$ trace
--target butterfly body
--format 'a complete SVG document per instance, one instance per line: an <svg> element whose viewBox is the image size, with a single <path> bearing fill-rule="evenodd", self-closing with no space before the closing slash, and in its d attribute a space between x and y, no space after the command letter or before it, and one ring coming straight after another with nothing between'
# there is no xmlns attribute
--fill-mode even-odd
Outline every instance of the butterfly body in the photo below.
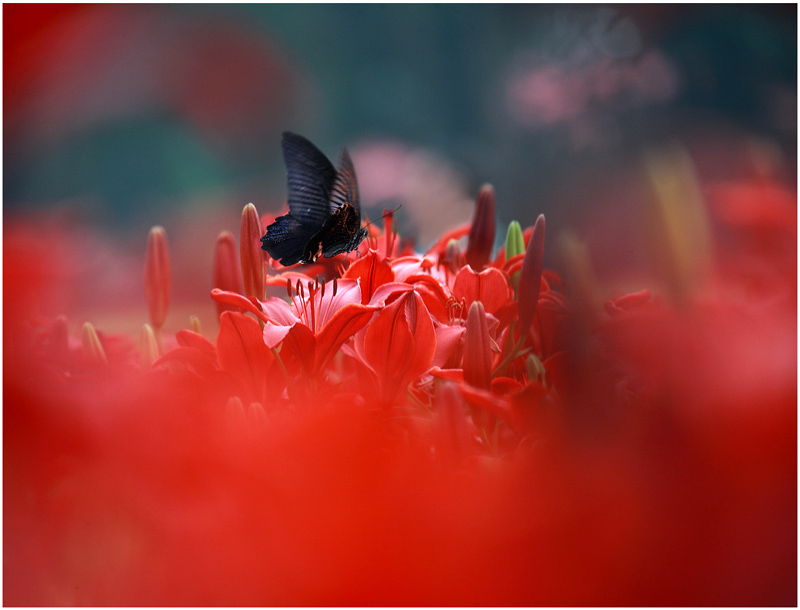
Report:
<svg viewBox="0 0 800 610"><path fill-rule="evenodd" d="M320 256L331 257L340 253L354 251L367 235L367 230L361 226L361 214L358 188L353 164L346 150L342 151L338 172L324 154L304 137L285 131L282 142L282 149L288 175L288 199L289 213L279 217L270 225L261 240L263 250L286 266L298 263L312 263Z"/></svg>

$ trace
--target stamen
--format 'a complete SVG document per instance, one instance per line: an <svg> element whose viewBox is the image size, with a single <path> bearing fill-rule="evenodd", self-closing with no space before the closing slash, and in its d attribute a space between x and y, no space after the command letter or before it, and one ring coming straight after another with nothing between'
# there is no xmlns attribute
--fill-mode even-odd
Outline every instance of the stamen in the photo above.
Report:
<svg viewBox="0 0 800 610"><path fill-rule="evenodd" d="M305 289L300 279L298 279L296 284L296 288L299 296L302 309L305 318L305 322L308 323L308 303L305 294Z"/></svg>
<svg viewBox="0 0 800 610"><path fill-rule="evenodd" d="M337 293L337 278L334 278L333 283L333 296L335 297Z"/></svg>
<svg viewBox="0 0 800 610"><path fill-rule="evenodd" d="M323 313L323 306L324 288L325 284L323 282L320 302L320 311L319 318L324 326L323 320L327 321L329 318L329 313L333 305L333 298L328 299L327 304Z"/></svg>
<svg viewBox="0 0 800 610"><path fill-rule="evenodd" d="M310 327L315 334L317 330L316 328L315 307L315 298L314 284L309 279L308 284L309 294L309 298L311 310L311 323Z"/></svg>
<svg viewBox="0 0 800 610"><path fill-rule="evenodd" d="M286 283L287 289L287 293L290 299L293 297L292 290L291 280L287 277Z"/></svg>

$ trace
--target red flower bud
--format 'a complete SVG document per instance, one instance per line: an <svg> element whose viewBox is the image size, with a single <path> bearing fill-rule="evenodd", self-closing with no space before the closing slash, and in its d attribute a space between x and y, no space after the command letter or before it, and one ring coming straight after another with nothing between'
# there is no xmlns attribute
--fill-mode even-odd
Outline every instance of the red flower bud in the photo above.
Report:
<svg viewBox="0 0 800 610"><path fill-rule="evenodd" d="M520 273L519 290L519 333L527 333L536 312L540 292L543 267L545 228L545 216L540 214L536 221L530 241L527 248Z"/></svg>
<svg viewBox="0 0 800 610"><path fill-rule="evenodd" d="M227 231L223 231L218 237L215 245L213 267L213 287L230 292L243 294L242 274L236 256L236 244L233 235ZM236 311L235 307L216 301L218 315L227 310Z"/></svg>
<svg viewBox="0 0 800 610"><path fill-rule="evenodd" d="M94 327L91 323L87 322L82 326L81 337L83 351L89 361L97 365L104 367L108 365L107 356Z"/></svg>
<svg viewBox="0 0 800 610"><path fill-rule="evenodd" d="M162 327L167 315L170 299L170 270L166 234L162 226L157 226L152 228L149 234L145 260L145 271L144 275L145 293L151 325L157 331Z"/></svg>
<svg viewBox="0 0 800 610"><path fill-rule="evenodd" d="M483 304L479 301L474 301L470 307L466 324L466 330L464 336L464 357L463 362L464 380L469 384L481 389L489 389L491 385L491 373L492 357L488 325Z"/></svg>
<svg viewBox="0 0 800 610"><path fill-rule="evenodd" d="M477 199L475 211L469 234L466 256L466 261L475 271L480 271L489 259L495 239L495 196L494 189L490 184L485 184L480 188Z"/></svg>
<svg viewBox="0 0 800 610"><path fill-rule="evenodd" d="M466 385L485 390L490 390L492 383L492 362L491 343L485 311L483 305L480 301L474 301L470 307L467 319L464 337L463 374ZM493 431L496 424L496 417L479 406L470 405L469 410L474 423L479 428L486 441Z"/></svg>
<svg viewBox="0 0 800 610"><path fill-rule="evenodd" d="M153 329L149 324L145 324L140 335L140 365L143 370L149 370L153 362L158 358L159 354L158 344Z"/></svg>
<svg viewBox="0 0 800 610"><path fill-rule="evenodd" d="M254 205L250 203L244 207L241 220L240 243L240 258L244 292L247 297L253 296L260 300L265 298L266 259L265 253L261 248L260 240L263 231L260 219Z"/></svg>

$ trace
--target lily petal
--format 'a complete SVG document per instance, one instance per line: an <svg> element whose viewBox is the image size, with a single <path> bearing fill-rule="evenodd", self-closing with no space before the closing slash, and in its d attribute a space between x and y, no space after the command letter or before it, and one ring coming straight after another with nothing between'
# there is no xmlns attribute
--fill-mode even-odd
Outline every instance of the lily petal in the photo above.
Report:
<svg viewBox="0 0 800 610"><path fill-rule="evenodd" d="M211 296L215 301L235 306L246 312L252 313L265 322L270 321L269 317L265 315L260 305L254 302L249 298L237 293L222 290L215 287L211 292Z"/></svg>
<svg viewBox="0 0 800 610"><path fill-rule="evenodd" d="M465 299L468 307L475 301L480 301L488 313L493 314L511 300L512 296L506 276L496 268L491 267L484 270L480 273L475 272L468 264L458 272L453 287L453 295L458 299Z"/></svg>
<svg viewBox="0 0 800 610"><path fill-rule="evenodd" d="M176 332L176 340L179 345L183 347L189 347L197 349L212 356L216 354L216 349L213 343L204 336L189 330L183 329Z"/></svg>
<svg viewBox="0 0 800 610"><path fill-rule="evenodd" d="M389 302L393 301L392 297L399 293L406 293L414 290L414 287L406 283L396 282L390 282L379 287L375 292L370 300L369 305L382 306Z"/></svg>
<svg viewBox="0 0 800 610"><path fill-rule="evenodd" d="M437 339L432 319L421 296L415 292L409 294L406 299L406 309L405 314L414 339L414 357L410 368L406 376L408 381L417 378L429 369L436 353Z"/></svg>
<svg viewBox="0 0 800 610"><path fill-rule="evenodd" d="M303 374L309 377L315 376L317 372L315 369L315 357L317 342L313 333L309 328L302 324L296 324L288 329L284 337L280 354L284 361L287 367L291 368L293 361L297 363Z"/></svg>
<svg viewBox="0 0 800 610"><path fill-rule="evenodd" d="M413 285L414 289L422 298L429 312L439 321L445 323L449 321L449 312L447 306L448 300L448 296L441 284L436 279L429 275L423 274L418 274L407 277L406 282Z"/></svg>
<svg viewBox="0 0 800 610"><path fill-rule="evenodd" d="M377 288L382 285L391 282L395 281L395 274L391 267L385 260L379 259L378 255L373 249L369 253L351 264L343 276L343 278L354 279L360 279L362 304L367 304Z"/></svg>
<svg viewBox="0 0 800 610"><path fill-rule="evenodd" d="M465 330L463 326L453 326L441 325L435 328L436 340L436 351L433 358L432 366L437 367L443 367L453 352L458 348Z"/></svg>
<svg viewBox="0 0 800 610"><path fill-rule="evenodd" d="M346 341L357 332L367 326L377 308L354 303L350 303L338 310L325 325L317 336L316 362L315 366L317 371L321 370L340 347Z"/></svg>
<svg viewBox="0 0 800 610"><path fill-rule="evenodd" d="M395 276L395 281L404 282L409 276L419 274L426 274L435 271L436 263L432 258L415 256L404 256L391 261L391 266Z"/></svg>
<svg viewBox="0 0 800 610"><path fill-rule="evenodd" d="M266 373L274 358L264 342L261 329L257 321L244 314L233 312L224 312L220 319L220 330L217 337L217 356L220 367L243 383L252 394L254 398L260 399L265 389Z"/></svg>

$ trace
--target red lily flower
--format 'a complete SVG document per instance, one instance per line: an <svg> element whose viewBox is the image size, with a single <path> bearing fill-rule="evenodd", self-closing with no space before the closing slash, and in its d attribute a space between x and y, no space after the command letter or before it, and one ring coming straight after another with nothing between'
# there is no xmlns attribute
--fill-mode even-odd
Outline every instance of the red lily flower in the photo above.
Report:
<svg viewBox="0 0 800 610"><path fill-rule="evenodd" d="M436 335L433 322L422 297L410 287L398 289L388 284L381 287L373 296L371 303L381 302L385 298L387 303L356 340L356 349L361 359L373 373L376 385L381 388L381 401L385 403L392 400L396 393L429 369L436 353Z"/></svg>
<svg viewBox="0 0 800 610"><path fill-rule="evenodd" d="M325 284L318 288L311 282L306 287L298 283L296 291L292 291L292 306L280 298L270 298L263 302L245 298L240 295L214 290L211 295L215 300L235 304L264 322L263 341L266 347L272 349L283 343L286 352L310 379L315 379L321 373L328 362L346 341L369 322L376 307L361 304L360 288L356 280L342 279L329 284L326 295Z"/></svg>

